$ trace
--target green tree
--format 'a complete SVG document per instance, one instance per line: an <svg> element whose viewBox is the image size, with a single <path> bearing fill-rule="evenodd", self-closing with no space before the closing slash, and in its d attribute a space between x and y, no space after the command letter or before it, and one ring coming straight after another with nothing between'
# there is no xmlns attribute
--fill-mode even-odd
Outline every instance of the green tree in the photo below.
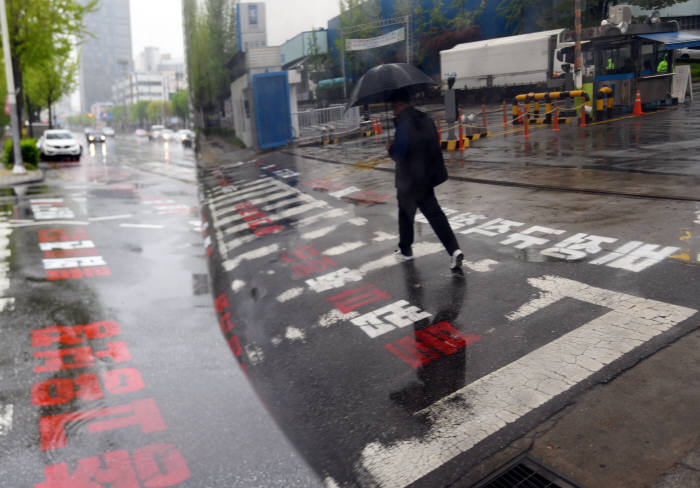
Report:
<svg viewBox="0 0 700 488"><path fill-rule="evenodd" d="M184 0L183 9L185 32L185 43L189 78L192 100L195 108L201 112L207 111L222 114L224 107L224 101L230 97L230 79L228 65L238 50L236 33L235 4L229 0L205 0L201 2L194 0Z"/></svg>
<svg viewBox="0 0 700 488"><path fill-rule="evenodd" d="M186 90L182 90L175 93L172 100L172 109L175 115L185 122L186 126L189 118L189 95Z"/></svg>
<svg viewBox="0 0 700 488"><path fill-rule="evenodd" d="M339 0L340 8L340 14L339 21L341 30L345 31L344 37L346 40L350 38L372 38L380 33L378 28L369 24L381 19L381 8L378 0ZM371 57L363 55L364 51L345 51L345 60L346 76L351 77L363 74L370 67ZM345 49L341 44L341 38L336 39L336 46L338 50Z"/></svg>
<svg viewBox="0 0 700 488"><path fill-rule="evenodd" d="M536 20L537 26L544 29L563 28L574 29L575 15L573 5L573 0L553 2L545 0L526 1L522 0L501 0L498 7L498 15L506 18L506 26L514 34L522 33L525 27L523 22L524 14L528 11L542 12ZM607 18L610 6L616 4L616 0L590 0L582 3L582 26L587 27L598 26L603 19ZM678 3L684 3L688 0L628 0L623 3L638 6L647 10L655 10L671 6Z"/></svg>
<svg viewBox="0 0 700 488"><path fill-rule="evenodd" d="M147 119L153 123L157 123L168 117L172 115L172 106L171 102L159 101L151 101L148 105L146 111Z"/></svg>
<svg viewBox="0 0 700 488"><path fill-rule="evenodd" d="M148 101L140 101L130 106L129 115L129 120L130 122L138 124L140 128L145 128L147 122L148 116L148 109L150 102Z"/></svg>
<svg viewBox="0 0 700 488"><path fill-rule="evenodd" d="M15 86L19 93L24 93L24 72L32 66L38 66L58 50L67 48L87 34L84 23L85 15L97 9L99 0L88 0L82 2L78 0L6 0L11 57L15 80ZM18 97L17 110L20 121L23 117L23 97Z"/></svg>
<svg viewBox="0 0 700 488"><path fill-rule="evenodd" d="M318 40L318 30L313 29L309 38L307 47L309 58L308 64L311 81L317 82L322 79L330 77L330 62L331 62L329 54L321 52L320 46Z"/></svg>
<svg viewBox="0 0 700 488"><path fill-rule="evenodd" d="M47 108L49 113L49 128L53 128L53 107L55 103L72 92L77 83L78 61L71 58L71 52L64 47L59 46L58 50L45 58L27 67L24 73L26 96L34 107L41 108Z"/></svg>

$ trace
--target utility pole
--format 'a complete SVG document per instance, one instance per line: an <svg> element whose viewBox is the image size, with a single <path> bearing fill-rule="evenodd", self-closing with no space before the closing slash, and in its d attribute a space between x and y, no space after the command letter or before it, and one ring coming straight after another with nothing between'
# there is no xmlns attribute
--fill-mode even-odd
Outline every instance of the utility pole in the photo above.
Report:
<svg viewBox="0 0 700 488"><path fill-rule="evenodd" d="M14 159L13 173L18 174L23 174L27 172L24 166L21 151L19 127L19 122L16 109L16 97L10 47L9 33L5 0L0 0L0 20L2 35L3 51L5 63L7 86L7 90L11 121L11 129L13 145Z"/></svg>
<svg viewBox="0 0 700 488"><path fill-rule="evenodd" d="M581 14L581 0L574 0L575 16L575 30L576 34L575 39L575 68L574 72L575 84L575 89L582 89L582 83L583 74L582 69L582 60L581 39L582 35Z"/></svg>

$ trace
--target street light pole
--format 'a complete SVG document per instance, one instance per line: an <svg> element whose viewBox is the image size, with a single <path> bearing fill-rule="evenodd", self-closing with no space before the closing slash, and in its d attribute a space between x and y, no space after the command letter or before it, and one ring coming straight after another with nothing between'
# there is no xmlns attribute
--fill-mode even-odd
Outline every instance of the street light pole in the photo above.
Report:
<svg viewBox="0 0 700 488"><path fill-rule="evenodd" d="M0 0L0 20L2 35L3 51L5 63L8 99L11 119L11 129L13 145L14 159L13 173L19 174L23 174L27 172L24 166L21 151L19 128L19 122L16 109L16 96L10 48L9 35L5 0Z"/></svg>

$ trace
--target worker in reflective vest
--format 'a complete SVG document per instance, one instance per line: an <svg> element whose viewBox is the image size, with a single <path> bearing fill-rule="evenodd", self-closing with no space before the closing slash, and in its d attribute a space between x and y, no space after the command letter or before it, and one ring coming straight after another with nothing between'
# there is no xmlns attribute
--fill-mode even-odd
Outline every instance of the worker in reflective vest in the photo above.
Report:
<svg viewBox="0 0 700 488"><path fill-rule="evenodd" d="M663 60L658 64L657 68L657 72L668 72L668 55L665 55Z"/></svg>

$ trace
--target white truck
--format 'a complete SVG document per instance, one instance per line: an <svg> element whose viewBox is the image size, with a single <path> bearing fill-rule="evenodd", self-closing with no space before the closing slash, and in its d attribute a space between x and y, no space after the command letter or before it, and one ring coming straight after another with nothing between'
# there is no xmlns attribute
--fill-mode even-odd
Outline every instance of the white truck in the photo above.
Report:
<svg viewBox="0 0 700 488"><path fill-rule="evenodd" d="M441 77L443 90L448 89L448 79L455 77L454 89L467 91L481 98L488 92L497 92L501 96L505 93L516 94L534 87L543 88L539 91L569 89L567 79L573 85L572 66L561 62L558 56L560 50L574 43L560 43L559 36L564 29L540 32L459 44L451 49L440 52Z"/></svg>

